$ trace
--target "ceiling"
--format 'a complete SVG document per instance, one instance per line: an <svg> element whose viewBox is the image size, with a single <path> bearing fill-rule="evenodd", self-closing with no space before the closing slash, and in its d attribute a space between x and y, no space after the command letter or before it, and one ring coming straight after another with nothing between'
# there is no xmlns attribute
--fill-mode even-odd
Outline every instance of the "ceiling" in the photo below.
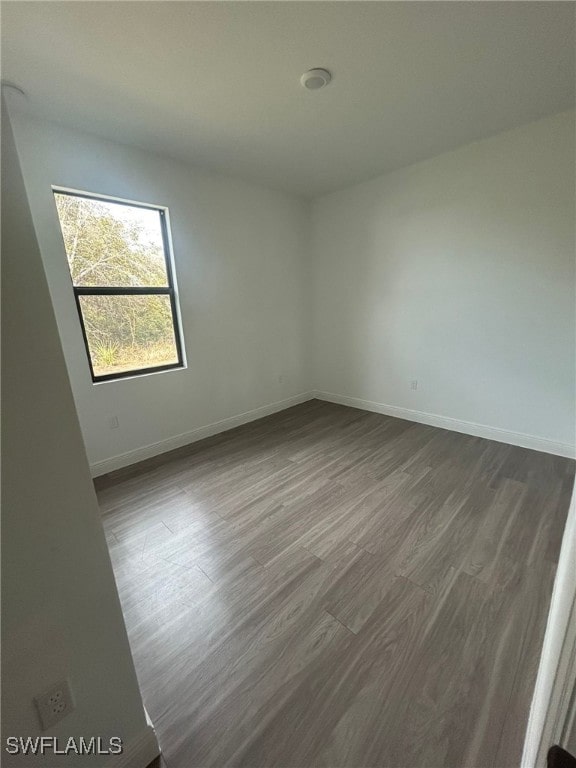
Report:
<svg viewBox="0 0 576 768"><path fill-rule="evenodd" d="M329 192L575 105L574 2L225 2L4 2L2 6L2 76L26 89L28 99L12 98L11 106L106 137L150 149L195 164L310 197ZM313 67L329 68L334 81L322 91L307 91L298 83L302 72Z"/></svg>

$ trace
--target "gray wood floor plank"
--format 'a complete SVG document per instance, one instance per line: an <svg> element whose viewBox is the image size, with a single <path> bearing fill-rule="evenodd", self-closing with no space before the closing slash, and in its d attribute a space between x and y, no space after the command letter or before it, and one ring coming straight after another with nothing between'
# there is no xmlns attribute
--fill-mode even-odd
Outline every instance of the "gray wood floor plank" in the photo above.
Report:
<svg viewBox="0 0 576 768"><path fill-rule="evenodd" d="M574 473L573 461L342 406L312 401L96 480L106 534L142 692L170 768L238 766L270 768L515 768L519 761Z"/></svg>

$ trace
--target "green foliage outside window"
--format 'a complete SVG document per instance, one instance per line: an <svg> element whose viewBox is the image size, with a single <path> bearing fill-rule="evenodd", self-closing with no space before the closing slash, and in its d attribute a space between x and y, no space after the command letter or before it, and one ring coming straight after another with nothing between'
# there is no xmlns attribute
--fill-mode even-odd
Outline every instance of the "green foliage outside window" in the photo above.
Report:
<svg viewBox="0 0 576 768"><path fill-rule="evenodd" d="M77 287L120 287L125 288L168 287L168 279L158 210L141 208L65 194L56 193L55 198L73 285ZM178 363L169 295L142 295L80 295L80 304L95 376Z"/></svg>

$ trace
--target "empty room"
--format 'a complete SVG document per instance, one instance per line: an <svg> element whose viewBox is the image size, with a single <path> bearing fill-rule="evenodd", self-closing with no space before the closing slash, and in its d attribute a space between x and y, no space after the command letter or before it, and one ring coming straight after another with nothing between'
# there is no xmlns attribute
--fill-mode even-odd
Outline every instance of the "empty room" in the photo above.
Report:
<svg viewBox="0 0 576 768"><path fill-rule="evenodd" d="M575 2L158 1L8 2L2 2L2 765L13 768L574 768L576 764L576 383Z"/></svg>

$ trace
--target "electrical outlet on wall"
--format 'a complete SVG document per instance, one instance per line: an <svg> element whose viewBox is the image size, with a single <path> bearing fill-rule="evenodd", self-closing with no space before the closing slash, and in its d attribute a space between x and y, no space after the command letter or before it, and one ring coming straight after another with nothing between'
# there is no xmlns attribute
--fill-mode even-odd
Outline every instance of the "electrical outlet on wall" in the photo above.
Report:
<svg viewBox="0 0 576 768"><path fill-rule="evenodd" d="M43 731L51 727L72 712L74 708L74 704L70 687L67 679L57 683L43 693L35 697L34 701L38 711Z"/></svg>
<svg viewBox="0 0 576 768"><path fill-rule="evenodd" d="M117 416L116 415L112 415L108 417L108 425L110 429L115 429L119 427L119 420Z"/></svg>
<svg viewBox="0 0 576 768"><path fill-rule="evenodd" d="M418 380L414 379L410 380L410 389L414 391L416 391L418 388Z"/></svg>
<svg viewBox="0 0 576 768"><path fill-rule="evenodd" d="M280 374L278 377L278 383L281 384L285 383L285 376L284 374Z"/></svg>

